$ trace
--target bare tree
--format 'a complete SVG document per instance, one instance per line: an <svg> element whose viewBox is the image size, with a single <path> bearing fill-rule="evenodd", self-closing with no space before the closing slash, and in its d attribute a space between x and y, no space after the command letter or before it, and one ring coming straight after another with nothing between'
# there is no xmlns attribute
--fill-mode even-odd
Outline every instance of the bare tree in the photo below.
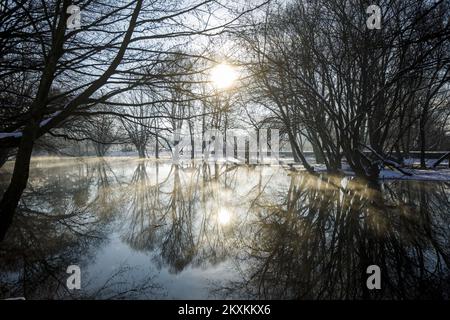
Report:
<svg viewBox="0 0 450 320"><path fill-rule="evenodd" d="M20 116L20 120L12 122L7 131L1 135L0 148L17 148L17 152L14 169L10 184L2 198L0 208L0 239L3 239L12 220L14 212L27 183L31 156L35 142L38 138L61 125L71 117L88 114L91 107L99 103L107 104L115 96L132 88L151 80L152 67L161 62L160 52L172 53L170 49L187 41L191 36L224 32L224 28L234 23L237 18L252 9L242 11L219 25L211 25L203 18L216 9L224 7L215 1L207 0L193 3L186 1L95 1L82 2L67 0L51 2L31 0L13 4L1 18L9 22L5 24L8 32L2 32L2 41L5 45L3 61L1 76L20 73L29 67L22 62L23 54L15 54L16 48L35 48L32 56L37 62L31 66L38 83L26 109ZM68 30L69 6L76 4L80 7L82 14L81 29ZM52 102L63 97L67 98L66 104L57 108L51 108ZM200 25L194 28L185 21L188 14L193 19L198 18ZM51 89L57 87L61 92L58 96L50 97Z"/></svg>
<svg viewBox="0 0 450 320"><path fill-rule="evenodd" d="M299 136L304 136L311 144L315 152L325 163L330 171L339 170L342 156L358 176L377 179L381 166L390 166L401 171L399 166L388 158L395 149L400 150L399 142L412 126L418 123L422 112L424 123L427 113L427 101L439 95L444 84L448 82L448 21L445 14L450 6L447 0L429 4L413 0L406 3L382 2L383 14L383 29L371 30L366 27L366 9L370 3L365 1L350 3L338 0L328 1L314 1L298 0L283 6L275 4L264 18L251 21L250 28L236 33L238 39L252 58L248 62L254 81L255 101L267 108L283 123L293 149L307 169L312 171L299 147ZM422 99L425 90L427 98Z"/></svg>

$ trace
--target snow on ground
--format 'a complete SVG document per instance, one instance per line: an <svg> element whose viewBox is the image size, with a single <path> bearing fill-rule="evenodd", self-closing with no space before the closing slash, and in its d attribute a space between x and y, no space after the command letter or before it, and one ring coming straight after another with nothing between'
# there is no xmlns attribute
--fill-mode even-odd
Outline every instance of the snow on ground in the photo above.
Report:
<svg viewBox="0 0 450 320"><path fill-rule="evenodd" d="M0 132L0 139L9 138L9 137L13 137L17 138L22 136L22 132Z"/></svg>
<svg viewBox="0 0 450 320"><path fill-rule="evenodd" d="M388 170L384 169L380 175L380 179L389 180L409 180L432 181L446 181L450 182L450 169L440 169L436 170L428 169L430 170L408 169L404 169L413 174L411 176L407 176L397 171Z"/></svg>
<svg viewBox="0 0 450 320"><path fill-rule="evenodd" d="M405 180L428 181L446 181L450 182L450 168L448 168L448 162L444 161L437 169L430 169L426 170L418 169L402 168L403 170L411 173L413 175L408 176L398 171L393 170L386 168L382 169L380 175L379 180ZM316 172L326 172L326 166L322 164L315 164L314 158L307 158L308 162L312 164ZM354 173L348 165L343 161L342 167L343 173L347 176L354 176ZM418 159L408 159L408 165L420 165L420 160ZM295 168L299 170L304 169L302 165L296 164L289 164ZM429 167L437 160L435 159L427 159L426 162ZM290 163L290 161L286 161L286 163Z"/></svg>

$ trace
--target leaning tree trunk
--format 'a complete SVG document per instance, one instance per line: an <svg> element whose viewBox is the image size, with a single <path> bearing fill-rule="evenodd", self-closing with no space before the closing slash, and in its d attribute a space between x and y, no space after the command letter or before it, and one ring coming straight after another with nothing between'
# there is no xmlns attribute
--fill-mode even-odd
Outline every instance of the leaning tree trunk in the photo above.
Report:
<svg viewBox="0 0 450 320"><path fill-rule="evenodd" d="M288 130L287 130L295 161L297 162L301 162L307 171L311 173L314 172L314 167L310 166L303 154L293 134L289 128Z"/></svg>
<svg viewBox="0 0 450 320"><path fill-rule="evenodd" d="M12 223L15 212L21 197L27 185L28 180L31 157L35 139L38 128L35 123L31 123L24 129L23 133L16 157L13 173L10 183L1 200L0 205L0 241L4 240L6 234Z"/></svg>
<svg viewBox="0 0 450 320"><path fill-rule="evenodd" d="M442 162L447 158L448 158L449 163L448 164L450 169L450 152L448 153L446 153L437 160L432 166L433 170L434 169Z"/></svg>
<svg viewBox="0 0 450 320"><path fill-rule="evenodd" d="M299 163L300 161L300 159L296 151L296 148L294 144L295 142L290 139L289 140L293 156L293 158L295 163Z"/></svg>
<svg viewBox="0 0 450 320"><path fill-rule="evenodd" d="M0 149L0 168L5 164L8 159L10 155L11 149L9 148L2 148L4 149Z"/></svg>

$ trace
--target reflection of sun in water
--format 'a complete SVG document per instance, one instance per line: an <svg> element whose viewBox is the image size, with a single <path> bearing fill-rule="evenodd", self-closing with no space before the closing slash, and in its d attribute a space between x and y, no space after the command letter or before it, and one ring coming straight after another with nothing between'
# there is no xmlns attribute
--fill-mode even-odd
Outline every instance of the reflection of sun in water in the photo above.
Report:
<svg viewBox="0 0 450 320"><path fill-rule="evenodd" d="M225 225L229 223L231 219L231 215L229 211L228 210L224 208L220 208L218 214L218 220L220 224Z"/></svg>
<svg viewBox="0 0 450 320"><path fill-rule="evenodd" d="M213 68L210 75L211 79L211 80L216 87L220 89L226 89L232 86L237 79L238 75L235 69L231 66L227 64L223 63L221 63Z"/></svg>

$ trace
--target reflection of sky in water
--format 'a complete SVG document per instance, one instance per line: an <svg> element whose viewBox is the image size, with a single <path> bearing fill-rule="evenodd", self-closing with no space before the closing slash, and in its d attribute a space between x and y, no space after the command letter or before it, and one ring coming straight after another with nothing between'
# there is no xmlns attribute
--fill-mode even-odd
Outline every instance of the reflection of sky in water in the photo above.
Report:
<svg viewBox="0 0 450 320"><path fill-rule="evenodd" d="M72 297L105 298L172 298L195 299L220 297L257 298L354 298L448 297L449 264L449 185L445 183L406 182L394 181L375 186L345 178L288 174L283 168L264 166L253 168L198 163L180 168L164 163L127 158L110 158L105 161L95 158L55 160L50 158L33 160L29 187L19 214L6 242L1 247L0 297L19 296L30 298L57 298L70 297L64 289L65 269L69 264L79 264L82 269L82 290ZM382 293L368 293L360 285L365 282L364 265L380 264L390 277ZM3 187L9 178L3 170L0 177Z"/></svg>
<svg viewBox="0 0 450 320"><path fill-rule="evenodd" d="M113 238L110 243L103 248L97 253L96 260L87 270L88 274L95 275L97 283L104 283L107 279L109 274L113 273L124 264L131 265L136 269L130 271L130 276L135 278L137 281L150 270L154 271L157 276L155 280L158 283L163 284L164 289L157 292L161 293L161 297L179 299L201 299L208 295L208 291L209 279L223 278L228 276L232 276L229 266L223 263L213 267L203 268L193 268L189 267L177 274L171 274L166 267L158 271L156 266L152 262L148 254L132 250L118 238Z"/></svg>

